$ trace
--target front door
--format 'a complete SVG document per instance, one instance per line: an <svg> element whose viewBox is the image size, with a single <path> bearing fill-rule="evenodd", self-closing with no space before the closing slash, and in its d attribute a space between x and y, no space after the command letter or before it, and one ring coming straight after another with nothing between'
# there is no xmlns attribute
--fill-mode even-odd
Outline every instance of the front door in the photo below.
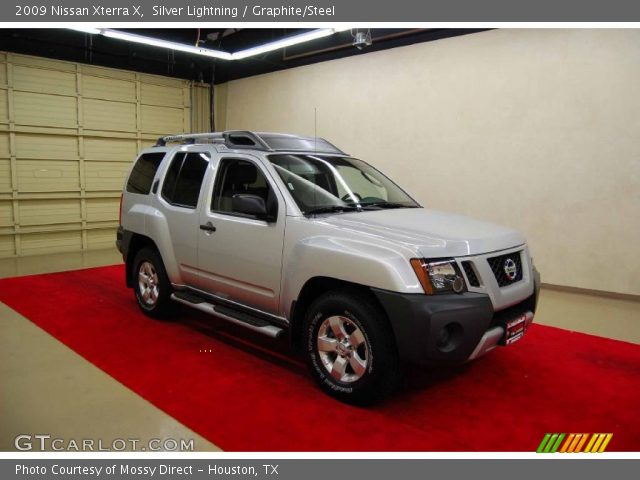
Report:
<svg viewBox="0 0 640 480"><path fill-rule="evenodd" d="M200 212L200 229L198 243L198 261L201 289L230 300L273 314L278 314L282 261L282 255L285 227L285 206L280 192L273 186L270 175L258 161L248 155L220 159L216 171L215 183L207 201ZM272 218L268 221L234 211L232 198L237 194L257 195L263 199Z"/></svg>

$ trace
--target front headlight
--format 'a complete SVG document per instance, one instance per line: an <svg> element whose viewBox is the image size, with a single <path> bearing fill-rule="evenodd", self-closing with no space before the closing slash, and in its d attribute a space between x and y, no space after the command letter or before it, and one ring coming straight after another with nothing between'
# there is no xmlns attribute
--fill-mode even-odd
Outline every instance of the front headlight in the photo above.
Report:
<svg viewBox="0 0 640 480"><path fill-rule="evenodd" d="M465 283L461 273L458 268L457 263L452 259L429 260L421 259L411 259L410 262L426 294L433 294L450 292L461 293L466 290Z"/></svg>

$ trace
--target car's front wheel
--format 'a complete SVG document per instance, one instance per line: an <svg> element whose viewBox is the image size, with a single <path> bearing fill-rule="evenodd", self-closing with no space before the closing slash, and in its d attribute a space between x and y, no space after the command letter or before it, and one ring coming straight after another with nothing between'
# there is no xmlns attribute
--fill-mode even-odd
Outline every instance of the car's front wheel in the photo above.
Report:
<svg viewBox="0 0 640 480"><path fill-rule="evenodd" d="M145 315L157 319L165 319L171 316L175 312L176 304L170 298L173 291L170 281L167 275L162 261L157 251L149 248L143 248L135 255L133 270L134 279L133 280L135 295L139 306Z"/></svg>
<svg viewBox="0 0 640 480"><path fill-rule="evenodd" d="M399 382L399 362L393 335L386 317L371 298L355 290L329 292L316 299L308 309L306 317L305 348L311 372L323 390L339 400L349 403L360 404L372 403L390 392Z"/></svg>

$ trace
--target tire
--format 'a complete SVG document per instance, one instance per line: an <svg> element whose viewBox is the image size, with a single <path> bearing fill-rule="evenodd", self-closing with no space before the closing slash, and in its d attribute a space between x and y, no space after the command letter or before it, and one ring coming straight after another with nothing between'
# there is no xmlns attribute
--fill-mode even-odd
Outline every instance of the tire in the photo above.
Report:
<svg viewBox="0 0 640 480"><path fill-rule="evenodd" d="M173 290L160 256L157 250L145 247L140 250L135 256L132 271L134 290L138 305L142 312L149 317L156 319L168 319L176 312L176 303L170 298Z"/></svg>
<svg viewBox="0 0 640 480"><path fill-rule="evenodd" d="M346 403L364 405L378 401L393 391L400 382L399 360L393 333L384 314L380 311L380 307L366 295L355 289L343 291L334 291L323 294L311 304L305 315L305 323L304 348L311 373L321 388L327 393L337 399Z"/></svg>

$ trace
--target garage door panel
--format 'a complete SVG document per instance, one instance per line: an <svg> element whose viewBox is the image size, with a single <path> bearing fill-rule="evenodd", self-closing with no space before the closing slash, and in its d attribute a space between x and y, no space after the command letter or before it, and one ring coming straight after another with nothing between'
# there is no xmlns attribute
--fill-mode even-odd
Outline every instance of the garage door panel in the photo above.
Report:
<svg viewBox="0 0 640 480"><path fill-rule="evenodd" d="M90 76L84 76L82 83L82 93L85 98L89 98L102 99L125 102L136 102L136 86L134 82L109 78Z"/></svg>
<svg viewBox="0 0 640 480"><path fill-rule="evenodd" d="M188 82L186 81L174 78L142 73L139 74L139 78L142 83L149 84L154 84L173 87L180 88L188 85Z"/></svg>
<svg viewBox="0 0 640 480"><path fill-rule="evenodd" d="M14 66L21 65L32 67L37 67L54 71L76 72L76 64L69 62L48 59L41 57L22 55L18 55L12 54L9 60Z"/></svg>
<svg viewBox="0 0 640 480"><path fill-rule="evenodd" d="M86 205L87 221L94 222L117 221L119 212L119 198L98 198L94 199L86 199Z"/></svg>
<svg viewBox="0 0 640 480"><path fill-rule="evenodd" d="M93 161L85 165L85 179L86 189L92 191L120 191L123 187L125 177L129 169L130 165L126 163L118 162L111 162Z"/></svg>
<svg viewBox="0 0 640 480"><path fill-rule="evenodd" d="M0 257L41 254L99 248L113 248L118 216L119 198L126 176L140 149L154 145L159 135L190 130L191 83L185 80L15 54L0 53L0 88L0 113ZM208 99L198 99L198 103L208 103Z"/></svg>
<svg viewBox="0 0 640 480"><path fill-rule="evenodd" d="M71 251L77 251L82 249L82 239L80 231L65 231L61 232L49 232L25 234L21 235L21 248L22 254L27 255L45 254L56 253Z"/></svg>
<svg viewBox="0 0 640 480"><path fill-rule="evenodd" d="M19 203L19 217L21 226L48 225L56 224L77 223L81 222L81 205L79 199L50 199L48 200L21 200Z"/></svg>
<svg viewBox="0 0 640 480"><path fill-rule="evenodd" d="M14 92L15 124L26 125L60 127L77 127L78 123L77 118L77 107L76 98L63 96L24 92Z"/></svg>
<svg viewBox="0 0 640 480"><path fill-rule="evenodd" d="M12 191L11 180L11 175L10 160L6 159L0 159L0 193L7 193Z"/></svg>
<svg viewBox="0 0 640 480"><path fill-rule="evenodd" d="M79 69L83 76L88 76L103 77L111 79L117 79L135 81L136 79L136 73L130 71L110 69L111 68L102 67L91 65L79 64Z"/></svg>
<svg viewBox="0 0 640 480"><path fill-rule="evenodd" d="M155 146L157 142L157 138L156 138L152 140L150 139L141 141L141 148L149 148Z"/></svg>
<svg viewBox="0 0 640 480"><path fill-rule="evenodd" d="M5 257L10 257L15 255L15 243L13 235L0 235L0 258Z"/></svg>
<svg viewBox="0 0 640 480"><path fill-rule="evenodd" d="M18 187L20 192L49 192L78 191L80 186L79 167L77 161L34 160L17 160L17 167Z"/></svg>
<svg viewBox="0 0 640 480"><path fill-rule="evenodd" d="M144 104L149 105L183 107L183 89L173 87L148 84L143 83L141 86L141 102Z"/></svg>
<svg viewBox="0 0 640 480"><path fill-rule="evenodd" d="M14 223L12 201L0 201L0 227L12 226Z"/></svg>
<svg viewBox="0 0 640 480"><path fill-rule="evenodd" d="M137 140L114 139L104 138L85 138L84 145L85 153L84 157L88 160L103 160L125 162L130 163L137 157Z"/></svg>
<svg viewBox="0 0 640 480"><path fill-rule="evenodd" d="M99 130L122 131L136 131L136 105L132 103L126 103L92 99L83 99L84 127L88 129Z"/></svg>
<svg viewBox="0 0 640 480"><path fill-rule="evenodd" d="M9 143L9 134L7 133L0 133L0 158L7 158L10 156Z"/></svg>
<svg viewBox="0 0 640 480"><path fill-rule="evenodd" d="M78 158L78 141L77 137L57 135L16 134L16 157L23 159L59 159L66 160Z"/></svg>
<svg viewBox="0 0 640 480"><path fill-rule="evenodd" d="M7 122L8 120L8 91L6 90L0 90L0 122Z"/></svg>
<svg viewBox="0 0 640 480"><path fill-rule="evenodd" d="M13 70L13 82L14 88L25 91L75 96L77 89L77 81L75 73L65 72L22 66L16 65Z"/></svg>
<svg viewBox="0 0 640 480"><path fill-rule="evenodd" d="M103 229L92 229L87 231L87 241L89 249L97 249L112 248L115 242L115 238L116 238L114 229L110 228Z"/></svg>
<svg viewBox="0 0 640 480"><path fill-rule="evenodd" d="M142 131L146 133L167 134L180 133L184 130L183 121L184 109L142 105L141 109L142 113Z"/></svg>

